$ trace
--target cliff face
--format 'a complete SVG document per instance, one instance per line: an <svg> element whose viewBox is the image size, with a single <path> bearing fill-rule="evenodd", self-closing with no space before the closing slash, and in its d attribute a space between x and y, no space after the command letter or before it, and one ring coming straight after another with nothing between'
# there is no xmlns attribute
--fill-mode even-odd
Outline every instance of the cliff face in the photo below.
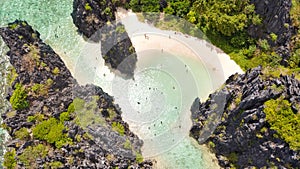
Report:
<svg viewBox="0 0 300 169"><path fill-rule="evenodd" d="M300 157L299 148L290 149L292 145L299 145L299 133L300 123L299 119L300 91L300 82L289 76L282 76L278 78L272 78L266 74L259 67L248 71L243 75L233 75L227 80L224 88L210 95L206 102L201 103L196 99L191 109L192 113L193 126L189 134L196 139L201 144L204 142L203 137L209 136L205 143L216 153L220 166L225 167L230 167L245 168L253 166L260 168L276 166L280 168L296 168L300 166ZM293 128L289 132L295 134L289 138L289 144L287 143L288 139L283 139L278 131L289 127ZM277 114L284 112L282 119L278 119L265 112L269 113L273 111ZM298 117L298 120L284 122L284 117L289 115L291 117ZM271 126L270 122L275 123L281 122L287 124L281 128L277 128L273 123ZM219 119L215 120L218 113L222 113ZM284 102L288 107L281 106ZM266 108L274 106L275 109ZM225 104L224 109L221 107ZM222 110L218 110L220 106ZM272 105L271 103L277 103Z"/></svg>
<svg viewBox="0 0 300 169"><path fill-rule="evenodd" d="M118 3L108 0L74 0L73 5L73 10L72 14L73 21L77 28L78 28L78 32L83 34L87 38L92 41L98 42L99 40L101 43L101 48L102 56L106 63L108 67L123 74L120 74L126 78L132 78L136 67L137 58L135 50L123 24L119 23L116 23L116 18L115 14L116 10L115 3Z"/></svg>
<svg viewBox="0 0 300 169"><path fill-rule="evenodd" d="M44 168L55 166L61 168L109 168L114 167L125 168L129 167L136 168L151 168L152 162L143 162L142 158L140 154L140 149L143 143L139 138L130 131L128 125L121 119L121 112L117 105L113 104L113 98L103 91L100 87L92 85L80 86L72 76L70 72L57 54L46 44L40 38L38 32L33 30L25 21L16 21L7 27L0 29L0 34L10 50L7 54L12 65L16 69L17 77L12 82L11 89L7 98L11 103L12 107L6 113L2 115L3 121L3 125L8 131L12 139L8 144L8 154L11 154L12 158L6 158L6 165L11 165L18 168Z"/></svg>
<svg viewBox="0 0 300 169"><path fill-rule="evenodd" d="M106 22L112 22L116 19L115 16L116 8L111 0L103 0L99 1L93 0L74 0L73 3L73 11L71 15L73 19L73 21L76 27L78 27L78 31L88 38L90 38L100 29L108 23Z"/></svg>
<svg viewBox="0 0 300 169"><path fill-rule="evenodd" d="M254 4L256 13L259 14L262 19L262 24L255 26L253 25L249 27L248 31L251 36L258 39L268 39L269 45L278 47L277 52L284 60L289 58L290 54L290 44L291 38L293 34L293 30L290 17L291 0L251 0L250 3ZM276 41L272 40L270 34L273 33L277 35Z"/></svg>

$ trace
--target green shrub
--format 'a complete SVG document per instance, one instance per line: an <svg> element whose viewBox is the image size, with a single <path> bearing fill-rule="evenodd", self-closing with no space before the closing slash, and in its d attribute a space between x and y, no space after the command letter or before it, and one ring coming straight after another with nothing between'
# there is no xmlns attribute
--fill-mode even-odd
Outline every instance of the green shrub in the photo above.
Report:
<svg viewBox="0 0 300 169"><path fill-rule="evenodd" d="M72 102L68 107L68 108L67 112L72 113L76 112L75 111L75 109L74 102Z"/></svg>
<svg viewBox="0 0 300 169"><path fill-rule="evenodd" d="M46 67L48 65L46 63L42 62L41 61L41 65L42 67Z"/></svg>
<svg viewBox="0 0 300 169"><path fill-rule="evenodd" d="M27 118L27 122L34 122L35 121L35 117L33 116L28 116Z"/></svg>
<svg viewBox="0 0 300 169"><path fill-rule="evenodd" d="M116 131L117 132L121 135L123 136L125 132L125 128L124 127L121 123L117 122L113 122L112 125L112 130Z"/></svg>
<svg viewBox="0 0 300 169"><path fill-rule="evenodd" d="M300 65L300 56L299 58L300 54L300 48L298 49L296 49L292 55L289 60L289 64L290 68L298 68L298 65Z"/></svg>
<svg viewBox="0 0 300 169"><path fill-rule="evenodd" d="M275 42L276 41L278 37L275 33L271 33L270 36L272 41Z"/></svg>
<svg viewBox="0 0 300 169"><path fill-rule="evenodd" d="M65 129L64 124L56 119L54 118L50 118L50 119L43 121L37 125L33 128L33 136L38 139L47 141L49 143L55 144L56 147L59 148L66 144L71 143L71 139L67 137L68 136L64 133L63 132Z"/></svg>
<svg viewBox="0 0 300 169"><path fill-rule="evenodd" d="M69 112L64 112L60 114L60 120L62 123L66 121L69 121L70 120L70 116Z"/></svg>
<svg viewBox="0 0 300 169"><path fill-rule="evenodd" d="M44 86L41 84L34 84L31 89L32 89L33 92L37 92Z"/></svg>
<svg viewBox="0 0 300 169"><path fill-rule="evenodd" d="M210 149L214 149L216 145L215 146L214 142L210 141L208 142L208 146Z"/></svg>
<svg viewBox="0 0 300 169"><path fill-rule="evenodd" d="M44 115L38 112L33 116L28 116L27 119L28 122L42 122L44 119L45 118Z"/></svg>
<svg viewBox="0 0 300 169"><path fill-rule="evenodd" d="M141 153L137 152L136 153L136 160L138 163L142 163L143 161L143 157Z"/></svg>
<svg viewBox="0 0 300 169"><path fill-rule="evenodd" d="M108 108L107 110L109 114L109 117L112 121L117 115L116 111L112 108Z"/></svg>
<svg viewBox="0 0 300 169"><path fill-rule="evenodd" d="M11 86L14 81L17 77L18 75L15 68L11 66L9 68L8 66L8 71L7 78L8 84Z"/></svg>
<svg viewBox="0 0 300 169"><path fill-rule="evenodd" d="M30 136L30 132L29 134L28 129L23 127L24 128L22 128L15 132L16 139L17 138L24 140L29 138Z"/></svg>
<svg viewBox="0 0 300 169"><path fill-rule="evenodd" d="M108 7L106 7L104 11L105 14L108 15L112 17L112 13L110 8Z"/></svg>
<svg viewBox="0 0 300 169"><path fill-rule="evenodd" d="M289 144L292 149L299 150L300 148L300 113L296 114L292 111L291 106L291 102L290 104L288 100L284 100L282 97L277 99L276 100L272 99L264 103L264 111L266 115L266 119L269 124L271 125L271 129L276 130L280 138L284 140Z"/></svg>
<svg viewBox="0 0 300 169"><path fill-rule="evenodd" d="M166 14L173 15L175 12L173 8L169 6L165 8L164 9L164 13Z"/></svg>
<svg viewBox="0 0 300 169"><path fill-rule="evenodd" d="M119 26L119 24L116 28L116 32L120 34L127 32L126 31L124 26L122 25Z"/></svg>
<svg viewBox="0 0 300 169"><path fill-rule="evenodd" d="M132 149L132 147L131 143L129 139L126 139L126 140L123 145L125 149Z"/></svg>
<svg viewBox="0 0 300 169"><path fill-rule="evenodd" d="M260 15L256 15L252 16L252 19L251 20L254 25L260 25L262 23L262 19L258 16Z"/></svg>
<svg viewBox="0 0 300 169"><path fill-rule="evenodd" d="M42 84L38 84L36 83L31 87L31 91L36 95L46 95L48 93L48 89L50 86Z"/></svg>
<svg viewBox="0 0 300 169"><path fill-rule="evenodd" d="M159 7L160 9L159 2L160 1L146 0L131 0L130 2L130 6L133 12L159 12Z"/></svg>
<svg viewBox="0 0 300 169"><path fill-rule="evenodd" d="M270 50L270 47L267 40L265 39L261 40L261 38L258 42L259 47L260 46L263 51L267 51Z"/></svg>
<svg viewBox="0 0 300 169"><path fill-rule="evenodd" d="M85 102L85 100L79 98L75 98L73 101L74 108L76 114L76 119L75 119L78 125L79 125L83 128L85 128L90 125L97 124L105 125L106 124L105 120L100 113L97 102L99 100L99 96L93 96L91 101L87 102ZM73 109L73 108L69 108L72 109Z"/></svg>
<svg viewBox="0 0 300 169"><path fill-rule="evenodd" d="M55 67L52 71L52 72L54 75L58 75L60 73L60 69L57 67Z"/></svg>
<svg viewBox="0 0 300 169"><path fill-rule="evenodd" d="M13 30L17 29L19 26L17 23L12 23L14 24L9 24L9 28Z"/></svg>
<svg viewBox="0 0 300 169"><path fill-rule="evenodd" d="M47 78L46 85L51 86L53 84L53 80L49 78L48 80Z"/></svg>
<svg viewBox="0 0 300 169"><path fill-rule="evenodd" d="M92 10L92 8L89 3L86 3L85 6L85 10L90 11Z"/></svg>
<svg viewBox="0 0 300 169"><path fill-rule="evenodd" d="M285 87L284 85L280 85L278 86L275 84L274 83L271 87L271 89L275 91L276 92L280 93L284 91Z"/></svg>
<svg viewBox="0 0 300 169"><path fill-rule="evenodd" d="M56 169L63 167L63 164L59 161L53 161L55 162L51 162L47 164L46 165L47 168Z"/></svg>
<svg viewBox="0 0 300 169"><path fill-rule="evenodd" d="M14 169L17 163L16 158L15 160L16 152L14 148L12 151L7 151L4 156L3 166L7 168L8 169Z"/></svg>
<svg viewBox="0 0 300 169"><path fill-rule="evenodd" d="M248 25L252 23L252 18L255 14L254 5L249 3L248 1L241 1L221 0L213 0L209 1L198 1L194 3L194 10L201 15L199 15L199 21L200 27L208 29L214 30L221 33L226 36L231 36L236 33L245 29Z"/></svg>
<svg viewBox="0 0 300 169"><path fill-rule="evenodd" d="M26 168L28 167L33 168L37 167L36 164L36 160L39 158L45 158L48 153L49 149L50 148L41 144L39 144L35 146L30 146L25 149L22 154L18 156L19 160L24 164Z"/></svg>
<svg viewBox="0 0 300 169"><path fill-rule="evenodd" d="M27 100L26 101L27 97L27 93L25 89L22 85L18 83L15 87L16 87L16 88L10 99L10 103L11 103L13 109L17 110L21 110L29 107L29 104Z"/></svg>

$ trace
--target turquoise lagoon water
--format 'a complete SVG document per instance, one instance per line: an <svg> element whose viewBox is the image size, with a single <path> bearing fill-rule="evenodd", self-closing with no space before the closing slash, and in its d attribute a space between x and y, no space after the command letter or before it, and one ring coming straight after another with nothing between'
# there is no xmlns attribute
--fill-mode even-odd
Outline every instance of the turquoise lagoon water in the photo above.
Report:
<svg viewBox="0 0 300 169"><path fill-rule="evenodd" d="M0 0L0 26L5 26L16 19L26 20L35 29L39 31L42 39L54 49L64 60L69 68L80 83L94 83L100 86L107 92L113 95L123 111L123 118L130 124L130 128L135 132L144 140L143 155L146 157L156 159L159 163L157 168L188 168L192 169L203 168L211 168L211 161L205 159L205 152L196 144L194 140L188 137L188 132L191 124L189 108L193 100L198 96L205 99L211 90L212 85L209 76L201 62L184 56L179 56L158 50L154 50L144 51L138 54L139 59L136 71L135 80L125 80L116 76L105 67L103 61L99 55L100 51L99 44L87 44L80 35L79 37L70 15L72 11L72 0L26 0L22 1L16 0Z"/></svg>

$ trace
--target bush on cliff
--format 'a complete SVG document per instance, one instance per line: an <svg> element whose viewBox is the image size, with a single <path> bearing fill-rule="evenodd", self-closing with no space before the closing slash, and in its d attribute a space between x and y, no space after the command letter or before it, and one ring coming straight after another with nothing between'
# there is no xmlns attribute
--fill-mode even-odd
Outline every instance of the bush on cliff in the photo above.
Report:
<svg viewBox="0 0 300 169"><path fill-rule="evenodd" d="M17 163L15 159L16 153L17 152L13 149L12 151L7 151L4 156L4 159L3 166L7 168L8 169L14 169Z"/></svg>
<svg viewBox="0 0 300 169"><path fill-rule="evenodd" d="M21 110L29 107L29 104L27 100L26 101L27 97L27 94L25 89L22 85L18 83L18 84L15 85L15 89L13 94L10 99L10 103L11 103L13 109L17 110Z"/></svg>
<svg viewBox="0 0 300 169"><path fill-rule="evenodd" d="M266 102L265 101L264 107L265 105L264 111L266 115L266 119L271 126L271 129L276 130L279 135L282 139L283 139L289 144L291 148L296 150L300 150L300 115L299 113L295 114L292 110L291 107L291 103L288 102L290 101L285 100L282 98L275 99L277 100L272 99Z"/></svg>
<svg viewBox="0 0 300 169"><path fill-rule="evenodd" d="M22 154L18 156L19 160L24 164L26 168L38 168L35 163L38 158L45 158L49 151L49 147L42 144L39 144L35 146L30 146L25 149Z"/></svg>
<svg viewBox="0 0 300 169"><path fill-rule="evenodd" d="M50 118L50 119L43 121L35 126L33 129L33 136L38 139L47 141L49 143L54 143L57 148L61 148L64 145L68 143L71 143L71 139L66 136L68 135L64 133L65 128L63 122L60 121L54 118Z"/></svg>

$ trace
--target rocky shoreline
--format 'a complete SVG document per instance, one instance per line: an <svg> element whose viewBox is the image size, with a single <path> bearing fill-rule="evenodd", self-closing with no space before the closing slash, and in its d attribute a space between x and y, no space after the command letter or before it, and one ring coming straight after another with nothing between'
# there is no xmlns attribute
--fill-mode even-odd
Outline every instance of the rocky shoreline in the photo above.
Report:
<svg viewBox="0 0 300 169"><path fill-rule="evenodd" d="M300 159L300 153L299 149L293 149L285 140L278 136L278 132L271 126L266 116L266 102L273 99L275 100L279 99L279 103L286 101L291 105L290 109L297 115L300 111L299 107L300 103L300 82L292 76L287 76L273 77L267 74L261 67L257 67L241 75L236 74L231 76L226 82L223 88L210 95L208 100L201 103L197 98L191 107L192 114L193 126L189 134L197 140L199 144L207 144L216 155L220 166L226 168L234 167L239 168L263 167L296 168L300 166L299 157ZM204 143L203 139L208 132L209 137ZM220 120L215 120L218 114L221 114ZM295 123L295 128L299 128L299 124ZM225 107L219 110L223 103ZM208 124L212 124L211 126L207 127Z"/></svg>
<svg viewBox="0 0 300 169"><path fill-rule="evenodd" d="M12 106L7 112L2 115L3 121L3 127L8 131L11 138L7 146L8 150L5 156L4 164L6 167L29 168L112 168L152 168L152 161L143 161L140 149L143 143L136 135L129 130L128 124L123 121L121 117L121 111L119 107L113 103L113 98L103 91L100 87L92 85L80 86L73 77L59 56L54 52L50 46L46 44L41 40L38 32L34 30L26 21L17 21L0 30L0 34L10 50L7 54L11 63L15 70L11 72L10 77L16 77L10 79L12 84L7 97Z"/></svg>
<svg viewBox="0 0 300 169"><path fill-rule="evenodd" d="M73 21L78 30L79 33L84 35L84 37L91 41L96 42L101 42L101 50L102 56L105 61L106 65L113 71L119 72L122 77L127 78L133 78L136 66L137 58L136 52L128 35L123 24L119 22L117 22L115 14L117 10L116 8L117 2L109 1L84 0L74 0L73 5L73 10L72 14Z"/></svg>

